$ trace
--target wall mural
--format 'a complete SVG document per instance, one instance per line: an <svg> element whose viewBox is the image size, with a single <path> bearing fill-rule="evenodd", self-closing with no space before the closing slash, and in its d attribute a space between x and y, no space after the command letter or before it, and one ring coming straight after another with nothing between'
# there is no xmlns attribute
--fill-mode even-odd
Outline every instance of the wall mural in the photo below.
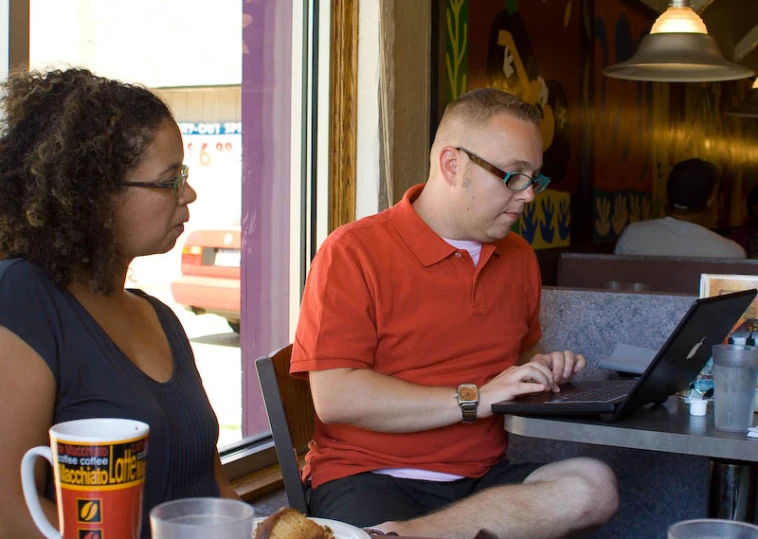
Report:
<svg viewBox="0 0 758 539"><path fill-rule="evenodd" d="M536 249L567 246L573 241L615 241L628 223L663 216L666 211L666 177L677 161L695 156L714 162L722 170L722 186L712 226L735 226L743 223L746 193L755 186L758 161L758 121L723 116L720 111L741 101L752 81L697 84L674 84L622 81L602 76L602 68L629 59L655 20L649 11L622 0L527 0L447 0L445 7L445 98L449 101L468 90L483 86L497 87L514 94L540 109L544 156L543 172L553 181L523 216L516 229Z"/></svg>
<svg viewBox="0 0 758 539"><path fill-rule="evenodd" d="M579 182L579 152L576 146L580 138L579 123L570 121L571 103L581 103L581 79L573 69L581 63L580 21L577 10L571 0L563 2L564 9L546 9L538 2L501 2L449 0L446 7L446 96L449 100L472 88L487 86L500 88L516 95L539 108L542 113L540 128L545 153L543 171L552 181L549 189L538 195L536 201L524 212L516 230L536 248L567 246L571 240L571 196ZM572 68L565 63L567 58L556 58L550 41L560 39L565 45L565 52L573 51Z"/></svg>
<svg viewBox="0 0 758 539"><path fill-rule="evenodd" d="M595 118L592 129L593 149L592 175L593 181L593 227L595 240L616 239L629 222L656 218L665 213L665 193L654 193L653 187L666 183L652 155L651 134L654 130L653 122L664 125L668 122L666 84L643 82L621 81L602 76L602 68L629 59L655 20L629 8L620 2L595 2L593 42L595 68L592 73L593 95L592 108Z"/></svg>

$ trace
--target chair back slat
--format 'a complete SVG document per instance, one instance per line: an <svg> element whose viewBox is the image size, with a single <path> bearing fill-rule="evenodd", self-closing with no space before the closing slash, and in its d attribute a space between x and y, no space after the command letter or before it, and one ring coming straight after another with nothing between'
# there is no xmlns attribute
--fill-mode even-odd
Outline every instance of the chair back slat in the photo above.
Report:
<svg viewBox="0 0 758 539"><path fill-rule="evenodd" d="M313 436L315 412L308 380L294 377L289 374L292 344L276 352L272 357L277 379L277 383L294 448L301 454L307 450L307 446Z"/></svg>
<svg viewBox="0 0 758 539"><path fill-rule="evenodd" d="M307 380L295 378L289 375L289 367L292 349L291 344L267 356L262 356L256 360L256 366L285 489L290 506L308 515L304 488L300 475L298 456L306 451L308 443L312 439L315 413Z"/></svg>

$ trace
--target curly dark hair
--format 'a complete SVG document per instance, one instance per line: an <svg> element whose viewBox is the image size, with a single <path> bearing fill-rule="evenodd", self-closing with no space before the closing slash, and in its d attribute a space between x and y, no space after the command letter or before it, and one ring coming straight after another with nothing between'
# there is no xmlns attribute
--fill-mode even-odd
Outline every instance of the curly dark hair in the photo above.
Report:
<svg viewBox="0 0 758 539"><path fill-rule="evenodd" d="M93 292L113 293L111 280L115 271L123 268L116 252L112 230L114 217L113 196L124 188L120 185L128 172L140 162L162 122L173 117L165 102L145 88L97 76L85 69L69 69L44 72L14 72L2 86L0 121L0 259L23 258L41 267L58 286L64 287L75 281L86 283Z"/></svg>

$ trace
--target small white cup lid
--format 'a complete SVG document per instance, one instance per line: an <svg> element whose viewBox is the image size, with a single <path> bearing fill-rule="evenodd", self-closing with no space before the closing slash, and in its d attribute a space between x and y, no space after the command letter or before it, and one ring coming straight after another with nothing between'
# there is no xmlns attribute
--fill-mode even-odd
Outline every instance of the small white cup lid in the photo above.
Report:
<svg viewBox="0 0 758 539"><path fill-rule="evenodd" d="M708 401L704 399L690 399L690 415L698 416L702 416L706 414Z"/></svg>

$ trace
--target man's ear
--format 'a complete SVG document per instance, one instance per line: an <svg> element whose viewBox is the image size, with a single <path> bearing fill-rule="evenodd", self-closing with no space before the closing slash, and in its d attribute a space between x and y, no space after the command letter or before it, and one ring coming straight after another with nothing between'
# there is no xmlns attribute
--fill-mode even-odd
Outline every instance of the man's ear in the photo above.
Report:
<svg viewBox="0 0 758 539"><path fill-rule="evenodd" d="M715 188L706 202L706 208L710 210L711 209L712 209L717 199L718 195L718 190L716 189Z"/></svg>
<svg viewBox="0 0 758 539"><path fill-rule="evenodd" d="M441 174L446 184L452 186L456 186L456 179L461 166L460 159L460 151L451 146L446 146L441 149L439 156L439 162Z"/></svg>

